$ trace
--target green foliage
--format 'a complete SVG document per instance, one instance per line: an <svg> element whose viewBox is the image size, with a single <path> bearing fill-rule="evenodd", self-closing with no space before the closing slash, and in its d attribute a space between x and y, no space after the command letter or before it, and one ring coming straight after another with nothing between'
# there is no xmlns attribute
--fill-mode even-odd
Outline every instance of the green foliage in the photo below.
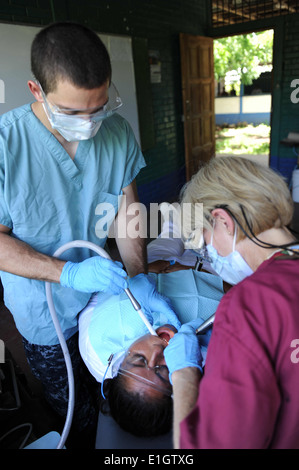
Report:
<svg viewBox="0 0 299 470"><path fill-rule="evenodd" d="M267 30L267 31L235 36L226 37L218 40L214 40L214 62L215 78L218 80L225 77L226 73L233 71L237 71L239 75L241 84L250 85L254 79L258 78L260 74L259 66L264 65L272 64L273 38L273 30Z"/></svg>
<svg viewBox="0 0 299 470"><path fill-rule="evenodd" d="M217 127L215 135L216 141L216 154L231 154L233 155L244 154L258 155L259 154L269 154L270 132L270 126L263 124L257 126L249 125L245 125L226 127Z"/></svg>

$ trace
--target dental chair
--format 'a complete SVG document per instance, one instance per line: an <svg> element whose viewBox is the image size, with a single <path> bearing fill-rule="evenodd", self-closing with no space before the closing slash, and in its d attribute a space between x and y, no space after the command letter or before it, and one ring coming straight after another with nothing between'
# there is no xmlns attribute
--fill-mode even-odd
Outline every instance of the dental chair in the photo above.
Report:
<svg viewBox="0 0 299 470"><path fill-rule="evenodd" d="M123 430L121 428L114 420L111 416L105 415L100 412L99 414L95 448L98 449L167 449L173 449L172 440L172 432L164 435L153 437L139 437L135 436L130 433Z"/></svg>

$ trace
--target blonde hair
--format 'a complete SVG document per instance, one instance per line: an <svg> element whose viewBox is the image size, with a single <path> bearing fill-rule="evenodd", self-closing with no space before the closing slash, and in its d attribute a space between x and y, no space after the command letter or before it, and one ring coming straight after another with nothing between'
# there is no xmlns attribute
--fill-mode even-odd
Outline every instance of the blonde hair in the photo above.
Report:
<svg viewBox="0 0 299 470"><path fill-rule="evenodd" d="M270 168L241 157L214 157L198 171L184 187L181 195L182 229L183 238L187 239L192 236L196 245L202 234L203 229L211 230L212 217L210 212L218 206L225 206L248 233L248 227L241 208L243 208L252 232L256 235L268 229L285 227L290 224L293 214L293 203L290 192L283 178ZM202 220L194 219L194 211L184 210L186 204L195 205L199 203L203 204ZM242 231L238 229L238 241L246 237Z"/></svg>

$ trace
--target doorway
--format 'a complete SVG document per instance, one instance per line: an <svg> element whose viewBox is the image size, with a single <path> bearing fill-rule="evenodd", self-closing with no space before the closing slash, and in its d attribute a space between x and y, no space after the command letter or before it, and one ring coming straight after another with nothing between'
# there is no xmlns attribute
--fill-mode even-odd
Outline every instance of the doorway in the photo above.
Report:
<svg viewBox="0 0 299 470"><path fill-rule="evenodd" d="M214 43L218 38L196 36L180 33L183 112L185 152L186 178L187 182L199 168L201 164L218 154L225 154L225 152L216 151L215 102L221 87L219 83L219 77L215 78ZM237 76L235 73L235 81L228 91L235 93L237 102L241 90L242 106L241 110L244 117L246 101L253 101L250 97L244 95L245 89L247 94L251 92L244 87L256 86L243 81L237 87ZM264 137L266 141L263 147L264 163L269 166L269 154L272 102L272 78L268 96L269 105L267 133ZM232 114L228 101L235 96L224 96L226 110L224 114ZM273 52L273 29L272 32L271 60L269 60L269 68L272 64ZM256 102L264 97L252 93ZM251 154L250 159L256 159L260 153ZM240 156L250 155L247 153L238 152ZM243 79L245 75L244 66L241 71ZM230 67L231 71L235 69L238 73L238 67ZM245 34L245 44L249 35ZM251 33L256 35L260 40L259 33ZM248 118L248 114L257 114L247 112L245 117ZM272 67L269 71L271 78L272 76ZM242 54L238 63L242 62ZM230 55L230 50L227 50L227 55ZM258 40L255 47L259 47ZM240 122L240 111L239 116L238 122ZM244 137L245 132L241 131ZM234 74L231 73L231 79Z"/></svg>
<svg viewBox="0 0 299 470"><path fill-rule="evenodd" d="M224 157L228 155L235 155L248 158L269 167L271 124L273 52L273 43L274 31L271 29L260 32L253 32L249 34L230 36L214 40L215 105L215 157Z"/></svg>

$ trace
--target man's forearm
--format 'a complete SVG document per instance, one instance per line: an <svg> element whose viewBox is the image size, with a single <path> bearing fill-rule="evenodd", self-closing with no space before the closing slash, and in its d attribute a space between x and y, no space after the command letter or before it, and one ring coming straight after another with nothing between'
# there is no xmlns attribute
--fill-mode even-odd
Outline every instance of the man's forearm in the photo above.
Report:
<svg viewBox="0 0 299 470"><path fill-rule="evenodd" d="M200 383L201 374L198 368L194 367L189 367L176 371L172 374L173 390L173 403L174 407L173 422L173 433L174 449L180 449L180 423L185 419L195 406L198 397L199 381Z"/></svg>
<svg viewBox="0 0 299 470"><path fill-rule="evenodd" d="M0 270L1 270L27 278L59 283L61 271L66 261L64 261L45 255L36 251L27 244L10 236L9 234L4 233L0 233Z"/></svg>
<svg viewBox="0 0 299 470"><path fill-rule="evenodd" d="M140 238L132 239L128 238L125 240L117 240L117 243L122 260L127 270L129 276L132 277L141 273L147 273L148 269L147 261L146 242L144 239Z"/></svg>
<svg viewBox="0 0 299 470"><path fill-rule="evenodd" d="M123 194L124 196L117 216L115 222L116 233L115 234L117 244L121 258L127 270L129 276L132 277L141 273L147 273L148 269L146 243L146 215L143 210L143 206L139 201L137 191L136 183L134 180L130 185L123 189Z"/></svg>

